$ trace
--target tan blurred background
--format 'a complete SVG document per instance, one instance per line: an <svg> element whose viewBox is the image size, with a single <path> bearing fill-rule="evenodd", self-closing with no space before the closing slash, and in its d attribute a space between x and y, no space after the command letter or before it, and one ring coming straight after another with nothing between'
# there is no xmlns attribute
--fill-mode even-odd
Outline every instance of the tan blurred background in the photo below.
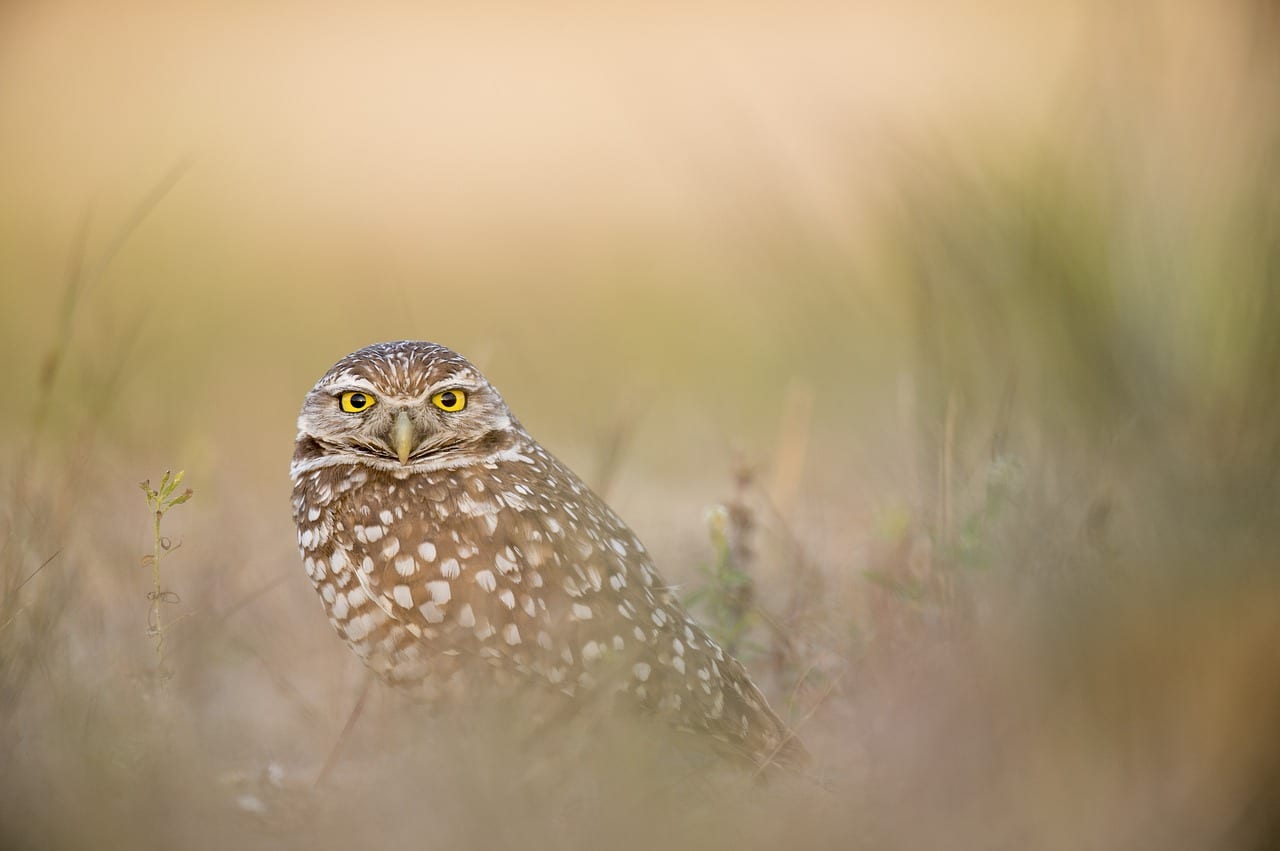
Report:
<svg viewBox="0 0 1280 851"><path fill-rule="evenodd" d="M331 790L278 798L312 780L348 714L363 675L326 625L297 561L286 474L298 404L308 388L339 356L376 340L430 338L474 358L533 433L606 494L707 617L715 621L717 539L706 512L725 501L750 517L756 600L742 654L824 762L825 787L707 821L674 819L670 835L627 833L636 846L794 843L846 847L1267 847L1279 781L1276 550L1280 520L1280 354L1277 15L1266 2L1001 2L607 4L17 3L0 6L0 333L7 360L0 471L4 475L1 730L0 830L14 846L300 844L395 843L412 824L335 828L332 795L377 810L366 791L388 777L409 790L423 764L394 760L404 707L382 694ZM196 495L164 522L181 547L164 566L184 620L168 638L173 680L156 693L147 618L149 515L136 482L182 467ZM443 836L467 848L495 841L464 784L439 792ZM525 799L512 829L539 845L594 844L590 831L549 836ZM67 822L59 814L110 787L114 803ZM288 821L289 806L328 816Z"/></svg>

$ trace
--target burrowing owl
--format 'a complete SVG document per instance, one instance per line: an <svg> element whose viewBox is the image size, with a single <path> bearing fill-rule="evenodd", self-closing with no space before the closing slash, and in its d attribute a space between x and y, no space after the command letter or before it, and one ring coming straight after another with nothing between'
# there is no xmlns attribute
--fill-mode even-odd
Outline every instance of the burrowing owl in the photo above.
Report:
<svg viewBox="0 0 1280 851"><path fill-rule="evenodd" d="M465 358L437 344L406 341L373 345L339 360L305 397L292 461L293 511L305 566L337 632L381 678L429 698L456 692L479 675L536 683L574 699L608 693L679 728L708 734L759 766L802 752L744 669L698 626L659 577L637 536L597 495L526 432L491 384Z"/></svg>

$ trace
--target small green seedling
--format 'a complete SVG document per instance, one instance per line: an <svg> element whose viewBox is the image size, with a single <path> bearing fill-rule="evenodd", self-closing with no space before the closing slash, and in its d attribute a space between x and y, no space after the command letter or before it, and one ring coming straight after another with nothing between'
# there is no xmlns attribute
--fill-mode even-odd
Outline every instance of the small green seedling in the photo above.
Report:
<svg viewBox="0 0 1280 851"><path fill-rule="evenodd" d="M153 552L142 557L141 562L143 567L152 567L153 589L146 595L149 602L147 634L155 638L155 646L157 671L162 677L167 676L164 666L164 633L181 619L166 626L162 620L162 604L176 604L181 601L176 592L162 589L161 564L163 558L180 547L181 543L175 544L161 533L161 522L166 513L177 506L187 502L193 495L192 489L186 488L178 494L177 490L184 477L184 471L179 471L175 476L166 470L158 488L152 488L150 480L141 482L140 486L144 492L153 517Z"/></svg>

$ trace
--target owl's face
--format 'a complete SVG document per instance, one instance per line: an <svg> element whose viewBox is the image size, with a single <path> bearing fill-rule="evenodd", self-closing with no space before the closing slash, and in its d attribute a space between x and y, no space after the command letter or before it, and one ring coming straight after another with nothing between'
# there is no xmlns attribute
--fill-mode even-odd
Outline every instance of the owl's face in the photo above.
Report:
<svg viewBox="0 0 1280 851"><path fill-rule="evenodd" d="M312 459L324 458L330 463L360 463L388 470L438 469L481 460L509 444L509 435L517 426L501 396L466 359L444 347L425 342L405 341L372 345L347 356L326 373L306 396L298 421L298 445Z"/></svg>

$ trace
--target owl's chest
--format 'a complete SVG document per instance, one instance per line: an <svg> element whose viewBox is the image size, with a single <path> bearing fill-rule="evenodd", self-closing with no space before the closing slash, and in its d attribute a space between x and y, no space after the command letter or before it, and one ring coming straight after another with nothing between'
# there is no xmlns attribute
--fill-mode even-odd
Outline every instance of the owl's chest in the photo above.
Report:
<svg viewBox="0 0 1280 851"><path fill-rule="evenodd" d="M347 555L338 559L341 568L352 573L363 585L390 594L393 602L405 608L419 608L434 598L440 604L467 596L460 580L483 587L497 584L496 576L505 576L510 583L523 583L527 562L514 540L542 537L505 501L495 494L481 476L454 473L376 481L351 490L329 508L334 547ZM441 601L447 586L449 601Z"/></svg>
<svg viewBox="0 0 1280 851"><path fill-rule="evenodd" d="M392 680L412 680L456 668L467 659L509 660L517 664L533 664L533 648L550 643L548 628L556 606L548 606L549 572L559 560L544 531L526 522L518 508L497 497L485 498L491 485L461 476L371 483L349 490L323 508L320 518L329 528L327 553L311 557L324 565L312 574L336 629L371 666Z"/></svg>

